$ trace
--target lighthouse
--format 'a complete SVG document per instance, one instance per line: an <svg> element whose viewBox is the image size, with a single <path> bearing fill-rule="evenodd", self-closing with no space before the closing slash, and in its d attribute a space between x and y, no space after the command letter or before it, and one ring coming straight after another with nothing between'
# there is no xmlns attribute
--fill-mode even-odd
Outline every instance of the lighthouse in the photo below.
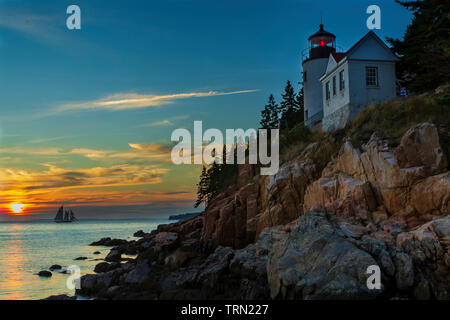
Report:
<svg viewBox="0 0 450 320"><path fill-rule="evenodd" d="M305 124L311 127L322 120L323 114L322 84L320 79L326 71L330 54L336 52L336 36L333 34L324 30L324 25L320 24L319 30L308 38L308 46L306 54L304 54L302 60L304 97L305 113Z"/></svg>

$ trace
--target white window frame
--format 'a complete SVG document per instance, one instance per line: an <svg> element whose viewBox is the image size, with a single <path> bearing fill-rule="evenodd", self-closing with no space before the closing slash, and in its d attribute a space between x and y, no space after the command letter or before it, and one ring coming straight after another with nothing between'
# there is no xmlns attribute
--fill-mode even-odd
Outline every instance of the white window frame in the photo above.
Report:
<svg viewBox="0 0 450 320"><path fill-rule="evenodd" d="M327 81L325 85L326 97L327 102L329 99L330 101L331 96L330 85L330 81Z"/></svg>
<svg viewBox="0 0 450 320"><path fill-rule="evenodd" d="M337 94L337 81L336 76L337 75L333 76L332 82L332 86L333 96L336 96Z"/></svg>
<svg viewBox="0 0 450 320"><path fill-rule="evenodd" d="M344 90L345 88L345 70L343 70L339 72L339 85L340 91Z"/></svg>
<svg viewBox="0 0 450 320"><path fill-rule="evenodd" d="M379 87L379 76L378 67L376 66L366 66L365 69L365 75L366 87ZM374 71L374 73L370 72L373 71Z"/></svg>

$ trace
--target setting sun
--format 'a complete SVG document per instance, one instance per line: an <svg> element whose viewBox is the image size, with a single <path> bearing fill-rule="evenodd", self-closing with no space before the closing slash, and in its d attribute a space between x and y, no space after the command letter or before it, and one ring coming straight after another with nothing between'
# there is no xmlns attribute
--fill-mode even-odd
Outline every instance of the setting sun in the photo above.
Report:
<svg viewBox="0 0 450 320"><path fill-rule="evenodd" d="M10 206L12 211L17 214L22 212L25 206L24 204L19 204L15 203L17 204L11 204Z"/></svg>

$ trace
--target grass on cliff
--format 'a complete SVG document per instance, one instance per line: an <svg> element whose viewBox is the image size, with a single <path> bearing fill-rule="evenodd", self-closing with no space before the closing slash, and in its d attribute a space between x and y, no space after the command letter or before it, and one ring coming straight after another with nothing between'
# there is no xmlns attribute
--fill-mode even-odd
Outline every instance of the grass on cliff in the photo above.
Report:
<svg viewBox="0 0 450 320"><path fill-rule="evenodd" d="M376 132L381 137L389 142L390 146L394 147L399 144L401 138L408 129L420 123L429 122L435 124L439 131L440 141L446 155L450 157L450 90L448 86L441 94L427 94L419 96L414 96L404 99L398 99L375 105L370 105L366 108L344 129L328 133L317 130L313 131L301 124L287 131L283 132L280 138L280 158L281 162L289 161L300 155L310 143L318 142L318 150L311 156L320 169L324 168L331 159L337 155L345 139L349 138L354 146L360 148L363 144L368 142L372 134Z"/></svg>
<svg viewBox="0 0 450 320"><path fill-rule="evenodd" d="M398 145L405 132L412 127L420 123L427 122L435 124L439 132L441 144L448 156L450 148L450 93L447 92L440 95L428 96L413 96L409 98L390 101L377 105L371 105L359 113L357 117L349 126L346 130L346 136L350 138L352 143L356 147L360 147L369 140L371 135L375 132L388 141L390 146L394 147Z"/></svg>

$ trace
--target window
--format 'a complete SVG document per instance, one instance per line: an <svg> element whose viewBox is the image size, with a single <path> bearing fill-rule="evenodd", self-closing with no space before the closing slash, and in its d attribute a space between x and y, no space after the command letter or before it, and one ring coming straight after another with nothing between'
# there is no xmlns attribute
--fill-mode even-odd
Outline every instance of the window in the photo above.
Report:
<svg viewBox="0 0 450 320"><path fill-rule="evenodd" d="M366 67L366 85L369 86L374 87L378 86L378 68L376 67Z"/></svg>
<svg viewBox="0 0 450 320"><path fill-rule="evenodd" d="M332 82L333 80L332 84L333 82L333 96L336 95L336 76L334 76Z"/></svg>
<svg viewBox="0 0 450 320"><path fill-rule="evenodd" d="M340 90L344 90L345 88L345 77L344 70L342 70L339 74Z"/></svg>
<svg viewBox="0 0 450 320"><path fill-rule="evenodd" d="M308 110L305 110L305 121L308 120Z"/></svg>
<svg viewBox="0 0 450 320"><path fill-rule="evenodd" d="M306 82L307 80L307 73L305 70L303 73L303 82Z"/></svg>
<svg viewBox="0 0 450 320"><path fill-rule="evenodd" d="M330 82L327 82L326 85L326 100L329 100L330 98Z"/></svg>

